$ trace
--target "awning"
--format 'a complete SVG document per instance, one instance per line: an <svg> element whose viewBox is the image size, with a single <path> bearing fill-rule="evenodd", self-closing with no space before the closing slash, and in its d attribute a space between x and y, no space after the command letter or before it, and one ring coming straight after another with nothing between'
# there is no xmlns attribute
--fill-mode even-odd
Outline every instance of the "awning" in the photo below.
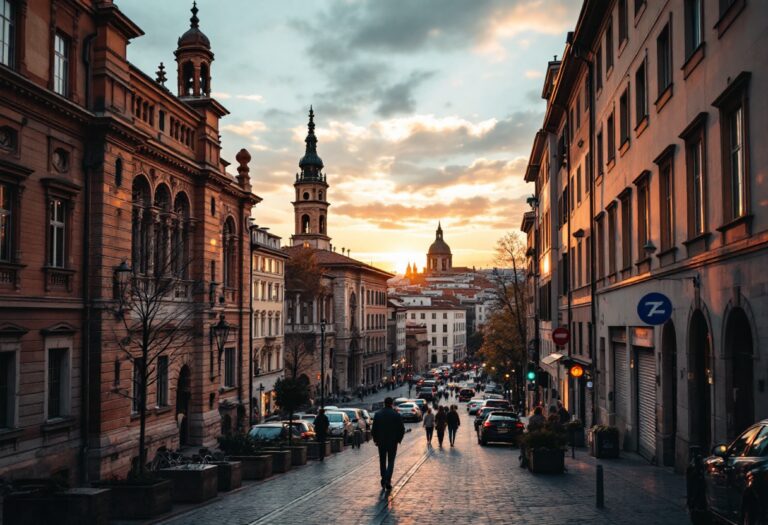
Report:
<svg viewBox="0 0 768 525"><path fill-rule="evenodd" d="M541 359L541 363L547 365L551 365L558 361L564 357L563 354L557 353L559 352L554 352L542 358Z"/></svg>

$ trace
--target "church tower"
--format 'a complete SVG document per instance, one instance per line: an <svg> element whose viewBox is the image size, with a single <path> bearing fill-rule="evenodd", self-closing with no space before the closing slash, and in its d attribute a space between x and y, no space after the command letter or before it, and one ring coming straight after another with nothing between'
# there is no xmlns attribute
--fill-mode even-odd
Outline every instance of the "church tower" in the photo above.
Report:
<svg viewBox="0 0 768 525"><path fill-rule="evenodd" d="M435 240L430 247L427 254L427 272L431 273L444 272L448 272L452 270L452 254L450 248L443 238L443 231L439 222L436 232L436 236Z"/></svg>
<svg viewBox="0 0 768 525"><path fill-rule="evenodd" d="M292 238L292 246L306 246L322 250L329 250L331 238L327 235L327 216L329 204L327 200L327 192L328 186L325 175L321 172L324 167L322 159L317 155L317 139L315 135L314 112L310 106L308 128L308 134L305 140L306 145L305 154L300 160L299 165L301 172L296 174L295 189L294 211L295 217L295 232Z"/></svg>
<svg viewBox="0 0 768 525"><path fill-rule="evenodd" d="M211 92L211 79L210 68L214 57L208 37L199 29L198 9L193 1L192 14L190 21L190 27L178 40L177 49L175 53L178 71L177 75L178 81L178 96L182 98L189 97L209 97Z"/></svg>

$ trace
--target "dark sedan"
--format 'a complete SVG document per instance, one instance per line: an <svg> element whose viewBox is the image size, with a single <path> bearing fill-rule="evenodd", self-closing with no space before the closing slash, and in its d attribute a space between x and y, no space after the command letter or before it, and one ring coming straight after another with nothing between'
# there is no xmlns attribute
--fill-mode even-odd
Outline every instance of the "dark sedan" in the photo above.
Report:
<svg viewBox="0 0 768 525"><path fill-rule="evenodd" d="M491 442L503 442L517 444L519 436L524 432L524 424L519 420L518 415L513 412L505 412L496 410L491 412L486 418L480 426L478 432L478 441L480 445L484 446Z"/></svg>
<svg viewBox="0 0 768 525"><path fill-rule="evenodd" d="M689 490L688 499L692 520L696 523L708 523L711 514L730 523L748 525L768 523L768 420L763 420L750 427L729 444L721 444L714 447L711 456L703 460L698 469L694 466L689 472L688 486Z"/></svg>
<svg viewBox="0 0 768 525"><path fill-rule="evenodd" d="M494 407L483 407L479 409L475 412L474 424L474 428L477 433L479 428L479 427L489 414L495 411L499 411L501 409Z"/></svg>

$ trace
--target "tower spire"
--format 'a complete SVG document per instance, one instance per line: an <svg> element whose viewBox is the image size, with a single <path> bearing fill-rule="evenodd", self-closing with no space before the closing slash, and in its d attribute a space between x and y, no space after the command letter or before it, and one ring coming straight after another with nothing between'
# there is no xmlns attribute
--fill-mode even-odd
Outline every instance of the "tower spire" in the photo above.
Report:
<svg viewBox="0 0 768 525"><path fill-rule="evenodd" d="M192 16L190 19L190 27L195 29L199 27L199 18L197 17L197 13L199 12L198 8L196 6L196 1L193 1L193 7L191 8Z"/></svg>
<svg viewBox="0 0 768 525"><path fill-rule="evenodd" d="M301 175L300 179L321 179L321 171L324 167L322 159L317 155L317 138L315 134L315 127L313 106L310 105L308 127L308 133L305 140L306 145L305 154L301 159L299 163L301 170Z"/></svg>

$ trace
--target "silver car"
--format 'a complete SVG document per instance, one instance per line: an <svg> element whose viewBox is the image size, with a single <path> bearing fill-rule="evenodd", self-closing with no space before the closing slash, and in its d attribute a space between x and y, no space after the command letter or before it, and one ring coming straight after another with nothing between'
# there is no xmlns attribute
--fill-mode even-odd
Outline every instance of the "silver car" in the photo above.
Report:
<svg viewBox="0 0 768 525"><path fill-rule="evenodd" d="M364 430L367 423L362 413L362 410L357 408L340 408L339 411L347 414L354 430Z"/></svg>
<svg viewBox="0 0 768 525"><path fill-rule="evenodd" d="M339 411L325 411L329 421L329 435L333 437L340 437L344 438L346 442L353 433L354 429L349 417L345 412Z"/></svg>

